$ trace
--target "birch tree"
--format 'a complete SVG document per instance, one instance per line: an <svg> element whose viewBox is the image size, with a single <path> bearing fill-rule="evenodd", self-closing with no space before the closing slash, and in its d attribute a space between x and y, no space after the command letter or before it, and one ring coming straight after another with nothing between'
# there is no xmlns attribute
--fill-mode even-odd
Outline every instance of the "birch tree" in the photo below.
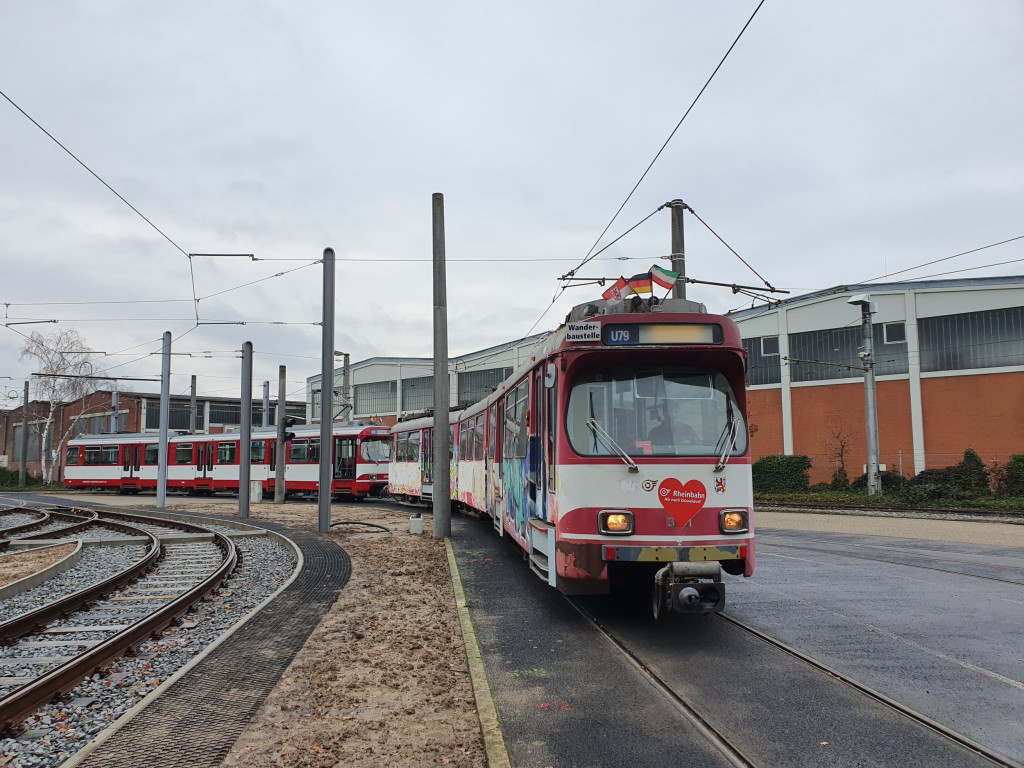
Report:
<svg viewBox="0 0 1024 768"><path fill-rule="evenodd" d="M36 372L50 375L33 378L32 385L36 399L45 402L44 420L35 427L39 435L41 472L45 483L52 483L55 460L59 454L68 435L63 434L54 439L55 417L61 406L81 399L97 390L97 385L93 379L74 377L91 376L96 370L92 359L95 353L86 344L84 339L74 330L62 330L46 335L34 332L27 338L21 350L20 359L37 361Z"/></svg>

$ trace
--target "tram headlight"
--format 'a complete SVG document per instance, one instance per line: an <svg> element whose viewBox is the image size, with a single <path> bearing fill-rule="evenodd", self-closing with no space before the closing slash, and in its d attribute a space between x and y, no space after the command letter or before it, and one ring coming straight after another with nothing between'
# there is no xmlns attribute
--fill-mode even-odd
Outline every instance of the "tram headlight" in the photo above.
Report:
<svg viewBox="0 0 1024 768"><path fill-rule="evenodd" d="M720 529L722 533L743 533L749 531L748 518L748 511L741 509L723 509L720 514Z"/></svg>
<svg viewBox="0 0 1024 768"><path fill-rule="evenodd" d="M598 524L599 532L603 534L616 535L631 535L634 531L634 526L633 513L628 510L600 510L598 517Z"/></svg>

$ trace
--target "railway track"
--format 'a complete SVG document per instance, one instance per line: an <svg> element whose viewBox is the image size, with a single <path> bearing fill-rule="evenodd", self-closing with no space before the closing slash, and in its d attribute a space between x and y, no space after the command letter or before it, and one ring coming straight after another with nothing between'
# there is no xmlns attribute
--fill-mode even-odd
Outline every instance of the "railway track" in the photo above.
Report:
<svg viewBox="0 0 1024 768"><path fill-rule="evenodd" d="M78 591L0 623L0 639L5 645L0 651L0 728L11 728L47 702L74 688L79 682L107 666L174 622L228 578L238 562L238 551L228 536L201 526L115 513L89 513L49 507L47 521L35 521L31 525L48 524L55 517L70 524L30 534L33 539L61 537L83 533L91 527L102 527L104 533L118 535L144 549L143 555L121 570Z"/></svg>
<svg viewBox="0 0 1024 768"><path fill-rule="evenodd" d="M1012 558L1008 558L997 567L1002 576L985 575L971 570L971 566L977 568L996 567L982 561L991 560L996 556L991 554L970 558L966 556L956 557L952 553L940 550L908 549L889 545L873 544L823 537L810 537L803 533L798 538L774 533L758 533L759 542L769 545L821 553L836 554L846 557L959 575L983 580L1024 586L1024 565L1015 565ZM934 562L941 561L950 565L944 568Z"/></svg>
<svg viewBox="0 0 1024 768"><path fill-rule="evenodd" d="M717 717L692 700L668 675L657 671L657 665L632 641L621 636L580 600L565 596L566 601L597 631L687 720L718 750L730 765L748 768L766 765L725 728L720 725ZM1006 768L1022 768L1022 764L886 696L803 653L794 647L772 637L743 622L724 614L715 614L705 618L737 629L761 643L782 652L805 667L822 673L861 695L911 721L972 754L975 759L971 764L1002 766ZM794 754L792 764L806 764L800 754ZM756 732L756 724L747 722L744 726Z"/></svg>

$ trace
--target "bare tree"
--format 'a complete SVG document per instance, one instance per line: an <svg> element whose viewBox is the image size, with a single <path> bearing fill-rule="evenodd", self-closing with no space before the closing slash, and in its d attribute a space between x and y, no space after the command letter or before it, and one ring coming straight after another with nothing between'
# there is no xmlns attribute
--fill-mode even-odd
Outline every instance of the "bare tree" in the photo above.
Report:
<svg viewBox="0 0 1024 768"><path fill-rule="evenodd" d="M828 459L838 465L833 477L833 484L841 480L843 484L848 484L848 474L846 468L846 461L852 446L857 436L856 431L835 417L828 417L825 424L827 438L821 441Z"/></svg>
<svg viewBox="0 0 1024 768"><path fill-rule="evenodd" d="M97 385L93 379L74 377L91 376L96 371L92 358L94 353L75 330L63 330L45 336L35 331L25 341L19 358L38 361L38 373L50 374L44 377L36 377L33 382L36 398L46 404L45 418L36 430L40 436L40 458L42 475L45 482L52 483L55 460L68 436L66 432L53 440L55 415L62 406L83 398L96 391Z"/></svg>

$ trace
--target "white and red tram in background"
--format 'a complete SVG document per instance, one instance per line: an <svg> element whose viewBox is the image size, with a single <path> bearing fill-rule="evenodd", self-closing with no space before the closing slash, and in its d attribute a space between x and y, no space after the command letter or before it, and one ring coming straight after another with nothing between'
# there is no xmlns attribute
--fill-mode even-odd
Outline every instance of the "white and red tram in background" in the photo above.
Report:
<svg viewBox="0 0 1024 768"><path fill-rule="evenodd" d="M70 440L65 453L64 484L71 489L104 488L129 493L157 489L158 442L155 434L129 434L86 435ZM360 499L370 496L380 496L387 488L390 453L390 430L385 426L371 421L335 422L332 428L333 495ZM169 439L167 488L198 494L238 491L241 438L239 433L218 434L173 434ZM316 424L289 427L293 437L285 443L285 486L287 495L318 494L320 450L320 426ZM250 478L261 483L264 495L273 495L276 483L276 429L255 429L252 434Z"/></svg>
<svg viewBox="0 0 1024 768"><path fill-rule="evenodd" d="M645 304L581 305L569 316L593 315L564 325L539 344L529 362L514 372L491 396L449 417L452 451L449 463L434 461L431 416L395 424L389 487L393 496L409 502L426 501L436 492L449 492L454 507L491 516L498 534L512 537L528 556L532 571L566 594L604 594L618 584L650 579L654 615L660 618L669 612L716 612L725 604L721 572L750 577L755 565L751 473L745 399L745 353L737 326L728 318L691 311L702 306L685 300L668 300L652 312Z"/></svg>

